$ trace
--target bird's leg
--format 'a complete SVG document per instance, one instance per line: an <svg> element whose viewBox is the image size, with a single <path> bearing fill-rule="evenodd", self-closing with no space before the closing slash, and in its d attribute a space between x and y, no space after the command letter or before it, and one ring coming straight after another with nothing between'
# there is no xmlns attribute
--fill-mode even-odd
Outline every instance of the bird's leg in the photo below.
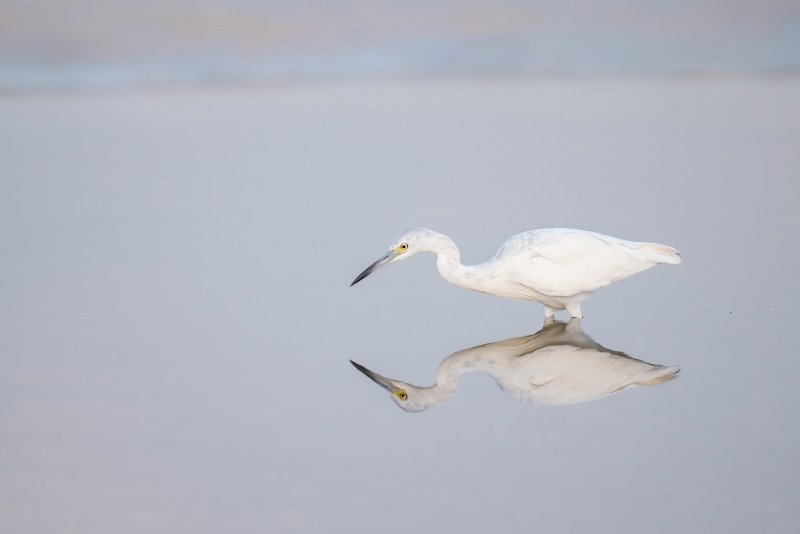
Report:
<svg viewBox="0 0 800 534"><path fill-rule="evenodd" d="M546 305L544 305L545 313L545 317L547 321L548 317L549 319L553 319L554 317L555 309L550 307Z"/></svg>
<svg viewBox="0 0 800 534"><path fill-rule="evenodd" d="M570 304L566 306L566 309L572 318L578 318L578 319L582 318L580 302L576 304Z"/></svg>

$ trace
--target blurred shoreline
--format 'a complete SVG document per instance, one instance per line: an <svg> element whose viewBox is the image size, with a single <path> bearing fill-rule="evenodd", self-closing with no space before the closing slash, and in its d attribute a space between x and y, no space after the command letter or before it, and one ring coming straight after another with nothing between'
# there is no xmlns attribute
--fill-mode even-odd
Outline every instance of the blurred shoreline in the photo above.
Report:
<svg viewBox="0 0 800 534"><path fill-rule="evenodd" d="M485 74L398 75L390 76L371 75L351 76L303 77L269 80L219 80L204 83L186 82L143 83L124 86L55 88L45 87L18 89L0 89L0 99L15 99L27 97L147 94L151 95L166 94L191 94L244 92L261 92L278 90L362 85L385 86L403 84L415 85L420 84L481 83L517 83L571 81L578 83L610 81L621 82L627 80L633 82L649 81L668 83L709 83L731 80L768 80L793 82L800 79L800 69L779 70L737 70L670 72L587 73L531 73Z"/></svg>
<svg viewBox="0 0 800 534"><path fill-rule="evenodd" d="M587 0L565 3L553 1L474 0L466 4L435 0L422 3L345 0L258 1L254 0L140 0L4 0L0 5L0 92L113 90L144 87L327 82L340 79L487 76L611 76L716 73L800 72L800 2L768 0L755 4L738 0L700 0L685 2L609 0L601 5Z"/></svg>

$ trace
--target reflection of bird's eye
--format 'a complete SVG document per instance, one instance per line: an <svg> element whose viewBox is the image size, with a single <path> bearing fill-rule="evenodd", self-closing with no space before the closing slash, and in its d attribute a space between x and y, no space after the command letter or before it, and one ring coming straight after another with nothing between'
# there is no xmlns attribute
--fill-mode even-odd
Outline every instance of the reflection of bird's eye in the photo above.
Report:
<svg viewBox="0 0 800 534"><path fill-rule="evenodd" d="M403 250L407 250L408 248L408 244L404 243L400 245L400 248Z"/></svg>
<svg viewBox="0 0 800 534"><path fill-rule="evenodd" d="M407 398L407 393L405 392L401 392L398 394L398 398L401 400L406 400Z"/></svg>

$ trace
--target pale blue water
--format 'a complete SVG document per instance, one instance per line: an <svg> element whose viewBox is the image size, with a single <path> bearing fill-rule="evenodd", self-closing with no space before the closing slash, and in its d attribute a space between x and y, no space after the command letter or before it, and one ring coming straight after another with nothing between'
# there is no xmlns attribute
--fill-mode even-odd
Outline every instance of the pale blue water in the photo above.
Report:
<svg viewBox="0 0 800 534"><path fill-rule="evenodd" d="M797 323L800 82L794 78L659 78L357 83L251 90L0 98L0 532L406 532L410 530L477 532L795 532L800 524ZM352 288L347 285L406 228L417 224L448 234L460 246L465 264L485 261L510 234L539 227L580 227L624 238L665 243L682 250L683 264L660 266L600 290L584 306L583 330L599 344L649 362L681 367L678 379L576 405L551 406L513 401L484 373L466 373L451 400L421 414L405 413L347 360L412 384L429 385L441 360L457 350L534 333L542 326L543 307L462 290L440 280L431 257L419 257L383 269Z"/></svg>

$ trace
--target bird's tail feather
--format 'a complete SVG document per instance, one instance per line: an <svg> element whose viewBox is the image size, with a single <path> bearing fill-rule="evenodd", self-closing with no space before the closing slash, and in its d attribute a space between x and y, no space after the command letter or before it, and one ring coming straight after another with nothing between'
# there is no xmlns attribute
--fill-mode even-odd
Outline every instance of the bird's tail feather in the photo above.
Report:
<svg viewBox="0 0 800 534"><path fill-rule="evenodd" d="M650 386L657 385L676 378L677 373L680 372L680 368L676 366L668 366L666 367L660 367L652 371L649 377L643 380L637 382L637 385L644 386Z"/></svg>
<svg viewBox="0 0 800 534"><path fill-rule="evenodd" d="M646 243L642 246L653 253L653 261L656 263L681 264L681 256L679 251L671 247L664 245L653 243Z"/></svg>

